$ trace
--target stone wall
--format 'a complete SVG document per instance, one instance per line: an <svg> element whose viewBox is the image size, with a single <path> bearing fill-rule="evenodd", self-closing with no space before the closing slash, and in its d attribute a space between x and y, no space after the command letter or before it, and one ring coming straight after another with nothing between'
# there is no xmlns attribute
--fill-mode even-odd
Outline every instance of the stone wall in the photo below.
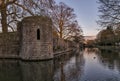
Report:
<svg viewBox="0 0 120 81"><path fill-rule="evenodd" d="M32 16L24 18L21 22L18 23L18 27L17 32L0 33L0 58L21 58L25 60L42 60L49 59L53 58L53 44L52 40L53 42L52 35L52 22L50 18L43 16Z"/></svg>
<svg viewBox="0 0 120 81"><path fill-rule="evenodd" d="M54 52L59 51L63 51L68 50L72 48L76 45L73 41L66 40L61 38L55 38L54 36L53 41L53 50Z"/></svg>
<svg viewBox="0 0 120 81"><path fill-rule="evenodd" d="M0 33L0 58L15 58L19 56L19 51L20 47L19 42L19 37L17 32L9 32L7 33L3 34L5 33Z"/></svg>

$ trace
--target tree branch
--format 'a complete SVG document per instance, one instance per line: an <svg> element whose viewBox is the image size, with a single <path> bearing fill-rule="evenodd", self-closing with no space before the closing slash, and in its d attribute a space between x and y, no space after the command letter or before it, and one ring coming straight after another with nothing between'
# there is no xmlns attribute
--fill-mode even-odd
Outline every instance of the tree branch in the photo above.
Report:
<svg viewBox="0 0 120 81"><path fill-rule="evenodd" d="M7 6L16 2L18 0L10 0L8 3L8 0L6 4Z"/></svg>
<svg viewBox="0 0 120 81"><path fill-rule="evenodd" d="M12 32L14 32L14 28L8 24L8 27L11 28Z"/></svg>
<svg viewBox="0 0 120 81"><path fill-rule="evenodd" d="M34 14L29 10L22 5L17 3L13 3L16 5L20 7L24 10L28 12L30 15L34 16Z"/></svg>

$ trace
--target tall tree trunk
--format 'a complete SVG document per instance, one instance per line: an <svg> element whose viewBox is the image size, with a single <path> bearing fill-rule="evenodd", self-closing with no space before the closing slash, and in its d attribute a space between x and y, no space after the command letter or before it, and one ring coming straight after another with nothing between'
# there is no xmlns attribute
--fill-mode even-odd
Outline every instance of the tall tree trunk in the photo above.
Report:
<svg viewBox="0 0 120 81"><path fill-rule="evenodd" d="M61 19L59 24L60 32L60 38L63 38L63 21Z"/></svg>
<svg viewBox="0 0 120 81"><path fill-rule="evenodd" d="M62 26L60 26L60 38L62 38Z"/></svg>
<svg viewBox="0 0 120 81"><path fill-rule="evenodd" d="M4 5L4 1L1 6L1 14L2 20L1 18L2 31L4 33L8 32L7 21L7 17L6 8L7 8L5 3Z"/></svg>

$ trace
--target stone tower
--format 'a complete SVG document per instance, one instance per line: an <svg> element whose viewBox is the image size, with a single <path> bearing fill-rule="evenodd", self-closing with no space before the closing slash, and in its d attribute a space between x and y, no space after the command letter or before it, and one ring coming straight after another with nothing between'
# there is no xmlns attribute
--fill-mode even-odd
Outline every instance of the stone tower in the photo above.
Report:
<svg viewBox="0 0 120 81"><path fill-rule="evenodd" d="M53 46L52 42L53 44L52 33L52 22L50 18L43 16L29 16L31 17L24 18L20 24L20 29L18 30L22 33L20 33L21 42L21 46L20 55L22 59L27 60L44 60L53 58Z"/></svg>

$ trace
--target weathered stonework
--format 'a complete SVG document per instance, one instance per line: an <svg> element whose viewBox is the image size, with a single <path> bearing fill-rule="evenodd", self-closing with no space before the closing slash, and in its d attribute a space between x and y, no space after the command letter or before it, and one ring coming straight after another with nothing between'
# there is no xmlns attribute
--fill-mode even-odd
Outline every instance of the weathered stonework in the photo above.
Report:
<svg viewBox="0 0 120 81"><path fill-rule="evenodd" d="M35 17L28 17L22 20L20 27L20 30L19 30L21 33L20 37L21 43L20 57L23 59L28 60L40 60L49 59L53 58L53 47L52 42L53 44L52 35L52 23L51 19L47 18L49 17L37 16L33 16Z"/></svg>
<svg viewBox="0 0 120 81"><path fill-rule="evenodd" d="M42 16L33 16L25 18L18 24L18 28L16 32L0 33L0 58L20 58L26 60L44 60L53 58L53 45L52 28L52 22L50 18Z"/></svg>
<svg viewBox="0 0 120 81"><path fill-rule="evenodd" d="M26 60L44 60L53 58L54 55L53 51L56 52L60 51L58 52L62 53L64 51L72 50L70 49L74 47L70 45L75 45L71 43L73 42L65 41L64 39L60 39L57 34L57 37L53 35L52 22L50 18L43 16L30 16L25 18L20 22L18 24L17 31L15 32L0 33L0 58L16 58Z"/></svg>
<svg viewBox="0 0 120 81"><path fill-rule="evenodd" d="M19 52L20 46L19 42L20 43L19 39L18 32L9 32L7 33L0 33L0 58L18 58L19 56Z"/></svg>

